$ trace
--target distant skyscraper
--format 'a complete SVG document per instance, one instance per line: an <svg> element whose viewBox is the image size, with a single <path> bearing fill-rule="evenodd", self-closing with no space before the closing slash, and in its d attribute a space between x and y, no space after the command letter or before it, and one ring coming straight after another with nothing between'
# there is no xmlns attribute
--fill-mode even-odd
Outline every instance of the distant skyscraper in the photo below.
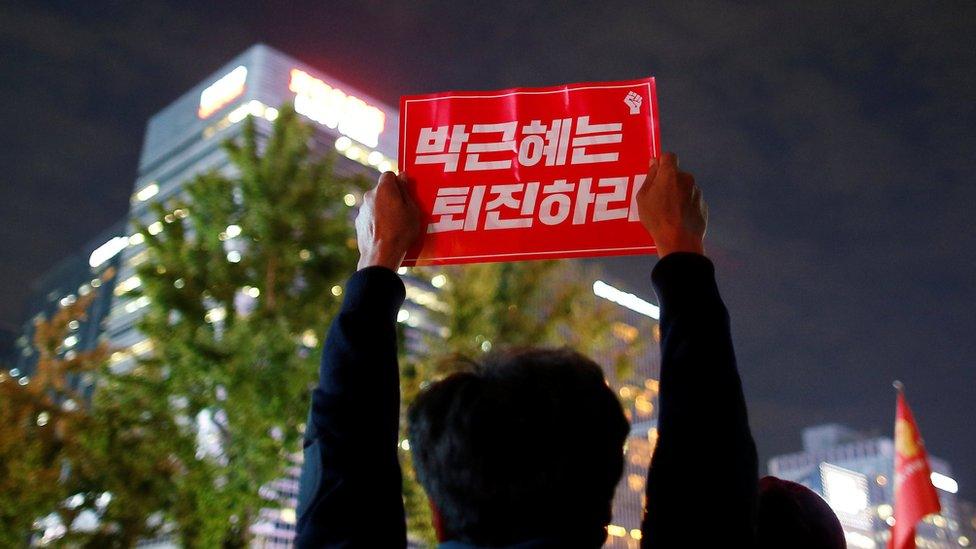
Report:
<svg viewBox="0 0 976 549"><path fill-rule="evenodd" d="M803 451L774 457L768 461L768 470L770 475L804 484L822 496L836 513L845 531L849 547L869 549L886 547L890 526L893 522L893 485L894 445L891 437L866 435L837 424L827 424L803 430ZM919 523L917 534L918 548L958 548L966 539L960 539L961 534L956 500L957 484L951 477L951 469L948 463L930 454L930 461L933 471L932 479L937 489L943 511L938 515L931 515Z"/></svg>
<svg viewBox="0 0 976 549"><path fill-rule="evenodd" d="M26 307L25 321L15 344L15 356L11 364L11 373L28 383L35 370L38 356L33 346L34 323L43 318L49 318L61 308L90 293L97 292L96 297L88 309L85 319L70 324L68 333L61 351L61 356L70 356L74 353L92 349L104 340L104 325L110 309L116 280L115 276L120 264L119 254L127 242L125 235L125 221L119 221L87 243L77 252L63 259L45 273L32 284ZM90 395L94 380L88 377L75 377L68 379L71 388Z"/></svg>

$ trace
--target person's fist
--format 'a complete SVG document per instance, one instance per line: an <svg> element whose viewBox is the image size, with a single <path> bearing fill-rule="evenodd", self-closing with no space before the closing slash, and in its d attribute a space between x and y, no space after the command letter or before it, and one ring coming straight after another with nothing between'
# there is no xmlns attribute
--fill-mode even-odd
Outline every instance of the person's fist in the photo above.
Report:
<svg viewBox="0 0 976 549"><path fill-rule="evenodd" d="M672 153L665 153L658 159L652 160L647 177L638 192L636 198L640 220L650 234L656 245L659 257L663 257L674 252L687 252L704 254L703 241L707 224L707 207L692 175L678 170L678 157Z"/></svg>
<svg viewBox="0 0 976 549"><path fill-rule="evenodd" d="M419 210L407 191L405 174L398 177L392 172L387 171L381 175L375 188L366 193L355 223L360 259L357 268L361 269L372 266L381 266L395 271L399 267L406 253L420 233L420 217Z"/></svg>

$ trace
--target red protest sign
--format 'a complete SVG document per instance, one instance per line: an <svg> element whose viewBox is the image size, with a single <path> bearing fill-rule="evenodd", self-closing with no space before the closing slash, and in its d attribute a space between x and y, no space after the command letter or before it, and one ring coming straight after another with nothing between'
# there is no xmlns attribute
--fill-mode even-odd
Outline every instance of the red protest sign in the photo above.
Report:
<svg viewBox="0 0 976 549"><path fill-rule="evenodd" d="M654 252L654 244L639 222L633 197L645 178L650 159L659 155L660 136L654 78L627 81L575 84L545 88L519 88L489 92L451 92L400 98L399 169L408 173L412 192L423 215L424 236L408 253L403 265L443 264L637 254Z"/></svg>

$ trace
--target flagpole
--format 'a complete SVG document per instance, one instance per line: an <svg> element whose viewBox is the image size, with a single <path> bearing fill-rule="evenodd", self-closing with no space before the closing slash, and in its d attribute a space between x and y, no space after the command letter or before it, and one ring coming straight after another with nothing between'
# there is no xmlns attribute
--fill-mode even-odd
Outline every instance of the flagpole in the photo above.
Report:
<svg viewBox="0 0 976 549"><path fill-rule="evenodd" d="M892 384L895 389L900 393L904 393L904 387L903 383L899 380L894 380Z"/></svg>

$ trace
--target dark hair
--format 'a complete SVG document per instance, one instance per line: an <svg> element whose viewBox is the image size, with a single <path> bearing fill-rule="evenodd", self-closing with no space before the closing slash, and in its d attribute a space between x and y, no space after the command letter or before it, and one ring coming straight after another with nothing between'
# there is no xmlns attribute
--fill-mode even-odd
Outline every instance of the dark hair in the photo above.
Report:
<svg viewBox="0 0 976 549"><path fill-rule="evenodd" d="M759 485L759 517L757 531L759 549L787 547L799 549L843 549L847 547L845 536L840 522L830 507L819 495L803 485L770 476L761 479Z"/></svg>
<svg viewBox="0 0 976 549"><path fill-rule="evenodd" d="M574 350L521 349L489 354L482 364L473 364L472 371L457 373L433 384L417 397L409 412L409 439L418 477L440 514L442 532L447 539L482 545L504 545L527 539L573 535L572 546L600 546L606 538L605 527L610 521L614 490L623 471L623 446L630 428L621 406L596 363Z"/></svg>

